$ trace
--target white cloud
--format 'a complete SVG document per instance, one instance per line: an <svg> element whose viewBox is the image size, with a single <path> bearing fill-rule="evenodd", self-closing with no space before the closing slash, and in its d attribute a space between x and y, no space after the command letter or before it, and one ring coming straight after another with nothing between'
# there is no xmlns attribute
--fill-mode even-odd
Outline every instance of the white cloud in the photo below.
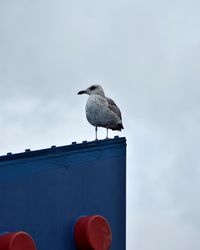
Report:
<svg viewBox="0 0 200 250"><path fill-rule="evenodd" d="M129 219L131 222L131 227L128 227L128 240L127 249L153 250L156 249L169 250L167 249L174 250L180 249L187 250L198 250L200 245L199 230L192 227L186 225L176 220L172 220L166 217L162 217L156 214L134 214L134 217L130 216Z"/></svg>

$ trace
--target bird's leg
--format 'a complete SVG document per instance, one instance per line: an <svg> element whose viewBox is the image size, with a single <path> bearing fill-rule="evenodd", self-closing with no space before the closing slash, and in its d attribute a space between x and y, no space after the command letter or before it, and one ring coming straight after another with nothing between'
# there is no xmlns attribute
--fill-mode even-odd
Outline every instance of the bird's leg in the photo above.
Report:
<svg viewBox="0 0 200 250"><path fill-rule="evenodd" d="M97 138L97 126L95 126L95 140L99 140Z"/></svg>
<svg viewBox="0 0 200 250"><path fill-rule="evenodd" d="M106 139L108 139L108 129L107 127L107 132Z"/></svg>

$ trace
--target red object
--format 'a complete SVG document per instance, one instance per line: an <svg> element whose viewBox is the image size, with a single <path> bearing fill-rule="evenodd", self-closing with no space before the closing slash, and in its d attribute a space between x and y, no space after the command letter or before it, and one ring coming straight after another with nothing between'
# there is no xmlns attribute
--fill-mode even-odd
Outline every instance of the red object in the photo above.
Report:
<svg viewBox="0 0 200 250"><path fill-rule="evenodd" d="M74 236L77 247L80 250L109 250L110 248L111 243L112 239L112 234L111 229L109 224L105 218L99 215L94 215L92 216L84 216L79 218L75 224L74 231Z"/></svg>
<svg viewBox="0 0 200 250"><path fill-rule="evenodd" d="M36 246L31 236L28 234L24 232L16 232L14 233L8 233L1 235L0 236L0 249L3 250L36 250Z"/></svg>

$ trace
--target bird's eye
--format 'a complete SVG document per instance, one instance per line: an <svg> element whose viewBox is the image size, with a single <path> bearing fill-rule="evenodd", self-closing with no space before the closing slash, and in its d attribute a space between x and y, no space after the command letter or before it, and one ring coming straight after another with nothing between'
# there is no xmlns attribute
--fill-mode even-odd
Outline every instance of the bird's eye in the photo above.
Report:
<svg viewBox="0 0 200 250"><path fill-rule="evenodd" d="M90 89L91 90L95 90L97 88L95 86L91 86Z"/></svg>

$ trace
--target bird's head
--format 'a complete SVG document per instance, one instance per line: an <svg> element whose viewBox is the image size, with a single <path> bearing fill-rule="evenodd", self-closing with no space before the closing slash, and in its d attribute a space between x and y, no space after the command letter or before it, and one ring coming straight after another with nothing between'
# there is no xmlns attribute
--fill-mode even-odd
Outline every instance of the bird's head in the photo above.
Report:
<svg viewBox="0 0 200 250"><path fill-rule="evenodd" d="M93 85L84 90L78 92L78 95L85 94L92 95L96 94L97 95L105 96L103 89L100 85Z"/></svg>

